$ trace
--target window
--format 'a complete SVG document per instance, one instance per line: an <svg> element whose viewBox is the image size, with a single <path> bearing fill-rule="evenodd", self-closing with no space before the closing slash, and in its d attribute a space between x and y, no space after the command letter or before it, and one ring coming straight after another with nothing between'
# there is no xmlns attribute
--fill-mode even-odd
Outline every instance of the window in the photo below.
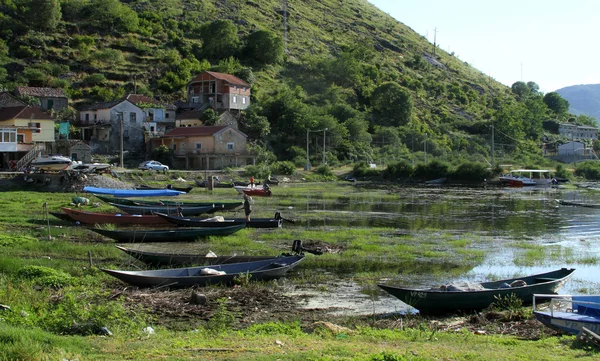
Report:
<svg viewBox="0 0 600 361"><path fill-rule="evenodd" d="M235 84L233 87L234 92L236 89L237 91L237 87Z"/></svg>
<svg viewBox="0 0 600 361"><path fill-rule="evenodd" d="M169 114L170 113L166 112L165 117L167 120L169 118Z"/></svg>
<svg viewBox="0 0 600 361"><path fill-rule="evenodd" d="M227 150L231 151L235 150L234 149L235 144L233 142L229 142L228 144L227 142Z"/></svg>
<svg viewBox="0 0 600 361"><path fill-rule="evenodd" d="M97 114L94 114L94 120L97 120Z"/></svg>
<svg viewBox="0 0 600 361"><path fill-rule="evenodd" d="M151 132L155 132L155 127L153 126L151 126L150 129Z"/></svg>
<svg viewBox="0 0 600 361"><path fill-rule="evenodd" d="M242 97L242 104L246 104L246 97Z"/></svg>
<svg viewBox="0 0 600 361"><path fill-rule="evenodd" d="M117 121L123 121L123 117L124 113L122 112L117 112L116 115Z"/></svg>
<svg viewBox="0 0 600 361"><path fill-rule="evenodd" d="M246 87L243 87L243 91L245 92L246 91Z"/></svg>
<svg viewBox="0 0 600 361"><path fill-rule="evenodd" d="M9 133L10 137L9 141L12 143L16 142L16 132L11 132Z"/></svg>
<svg viewBox="0 0 600 361"><path fill-rule="evenodd" d="M24 143L24 135L22 134L17 134L17 142L20 143Z"/></svg>
<svg viewBox="0 0 600 361"><path fill-rule="evenodd" d="M91 114L87 113L85 115L85 120L88 121L90 120L90 115Z"/></svg>
<svg viewBox="0 0 600 361"><path fill-rule="evenodd" d="M129 137L129 133L128 135L129 131L126 129L124 130L123 131L123 137L124 139L128 139Z"/></svg>
<svg viewBox="0 0 600 361"><path fill-rule="evenodd" d="M202 149L202 143L195 143L195 149L198 150Z"/></svg>
<svg viewBox="0 0 600 361"><path fill-rule="evenodd" d="M54 100L49 100L51 99L47 100L47 109L53 109L54 107Z"/></svg>
<svg viewBox="0 0 600 361"><path fill-rule="evenodd" d="M237 96L233 96L233 103L237 103Z"/></svg>
<svg viewBox="0 0 600 361"><path fill-rule="evenodd" d="M137 118L137 114L135 112L131 112L129 117L130 123L136 123Z"/></svg>

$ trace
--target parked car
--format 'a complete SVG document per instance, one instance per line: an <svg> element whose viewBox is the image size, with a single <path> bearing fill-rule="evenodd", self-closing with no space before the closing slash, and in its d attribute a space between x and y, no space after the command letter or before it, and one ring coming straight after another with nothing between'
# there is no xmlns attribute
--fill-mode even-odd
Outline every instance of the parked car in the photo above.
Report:
<svg viewBox="0 0 600 361"><path fill-rule="evenodd" d="M138 168L142 170L152 170L161 171L165 172L169 170L168 166L161 163L160 162L151 160L152 161L146 161L139 164Z"/></svg>

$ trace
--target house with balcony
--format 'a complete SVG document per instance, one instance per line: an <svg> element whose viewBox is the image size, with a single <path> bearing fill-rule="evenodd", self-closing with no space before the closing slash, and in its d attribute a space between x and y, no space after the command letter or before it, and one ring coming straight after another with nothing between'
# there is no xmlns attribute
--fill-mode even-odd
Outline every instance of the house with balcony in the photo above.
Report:
<svg viewBox="0 0 600 361"><path fill-rule="evenodd" d="M63 89L42 87L16 87L15 91L15 95L19 97L26 96L36 98L40 101L40 108L45 111L51 110L58 111L68 107L68 98Z"/></svg>
<svg viewBox="0 0 600 361"><path fill-rule="evenodd" d="M159 138L151 139L150 151L163 144L173 151L174 162L173 167L178 168L203 170L242 166L254 163L254 156L247 151L247 135L229 125L215 126L179 127L171 130Z"/></svg>
<svg viewBox="0 0 600 361"><path fill-rule="evenodd" d="M598 140L598 128L590 126L584 126L571 123L561 123L559 126L559 134L568 138L572 140Z"/></svg>
<svg viewBox="0 0 600 361"><path fill-rule="evenodd" d="M0 159L2 163L0 167L6 169L14 168L18 162L29 154L34 158L40 153L52 153L55 140L54 122L49 112L44 112L38 107L34 107L26 105L18 106L4 106L0 107Z"/></svg>
<svg viewBox="0 0 600 361"><path fill-rule="evenodd" d="M219 112L227 111L236 112L247 109L250 105L250 99L251 93L249 84L243 80L233 75L209 71L205 71L190 81L186 86L187 96L187 103L179 104L182 109L198 109L202 111L210 107Z"/></svg>
<svg viewBox="0 0 600 361"><path fill-rule="evenodd" d="M91 146L93 153L111 154L120 149L121 139L123 140L123 150L133 152L144 152L147 138L154 136L159 136L175 125L175 106L166 104L162 104L154 99L143 95L130 94L122 98L111 102L95 103L80 109L76 125L81 131L81 139Z"/></svg>

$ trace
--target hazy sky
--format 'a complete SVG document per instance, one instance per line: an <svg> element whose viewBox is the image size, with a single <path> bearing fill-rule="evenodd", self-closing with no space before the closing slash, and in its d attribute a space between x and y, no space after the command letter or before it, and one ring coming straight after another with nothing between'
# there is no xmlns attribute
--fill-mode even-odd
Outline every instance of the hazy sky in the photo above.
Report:
<svg viewBox="0 0 600 361"><path fill-rule="evenodd" d="M458 58L471 64L479 70L508 86L519 80L536 82L544 93L572 85L600 83L600 0L572 0L568 1L550 0L368 0L373 4L434 43L434 28L437 28L437 43L442 50L455 53Z"/></svg>

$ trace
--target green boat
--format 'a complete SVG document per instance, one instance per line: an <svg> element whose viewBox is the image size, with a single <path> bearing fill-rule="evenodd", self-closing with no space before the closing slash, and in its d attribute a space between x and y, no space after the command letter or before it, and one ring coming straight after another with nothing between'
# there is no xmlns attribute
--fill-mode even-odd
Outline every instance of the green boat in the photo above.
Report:
<svg viewBox="0 0 600 361"><path fill-rule="evenodd" d="M448 285L433 289L419 289L394 287L380 284L379 287L408 305L418 309L421 313L436 314L470 310L478 310L486 308L498 300L498 298L513 295L520 299L526 304L531 303L534 294L553 294L561 288L576 270L563 268L558 270L540 274L523 277L469 285L469 288L460 288L453 285Z"/></svg>
<svg viewBox="0 0 600 361"><path fill-rule="evenodd" d="M99 195L94 195L98 198L107 203L112 203L130 206L156 206L160 205L169 206L195 207L212 206L214 205L214 210L207 213L212 213L219 211L234 210L243 206L243 201L227 202L186 202L167 200L152 201L123 198L119 198Z"/></svg>
<svg viewBox="0 0 600 361"><path fill-rule="evenodd" d="M232 234L244 228L245 224L214 228L182 228L163 230L136 229L132 230L109 230L97 228L89 228L89 229L106 237L111 238L119 242L184 242L195 241L196 239L211 236L224 236Z"/></svg>

